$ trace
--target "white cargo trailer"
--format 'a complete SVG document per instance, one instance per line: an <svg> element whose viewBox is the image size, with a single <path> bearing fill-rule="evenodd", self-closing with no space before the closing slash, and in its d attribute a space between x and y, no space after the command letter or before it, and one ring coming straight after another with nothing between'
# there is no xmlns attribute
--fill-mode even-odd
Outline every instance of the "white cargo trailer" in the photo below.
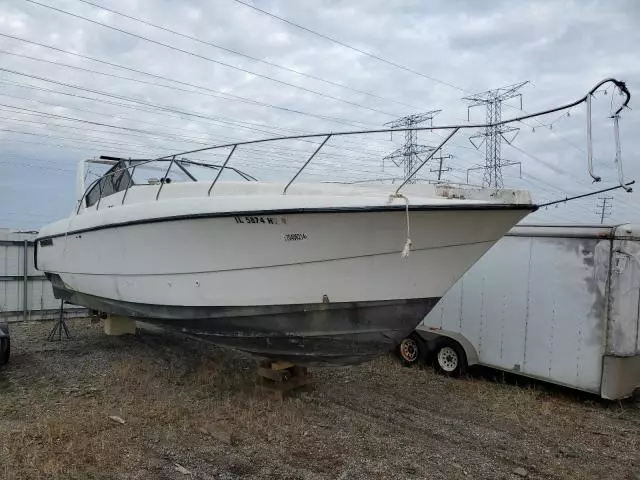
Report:
<svg viewBox="0 0 640 480"><path fill-rule="evenodd" d="M480 364L595 393L609 400L629 397L640 384L640 225L617 226L548 226L536 225L515 227L482 258L442 299L411 336L399 346L401 355L406 362L420 361L431 355L437 368L451 374L461 373L467 365Z"/></svg>

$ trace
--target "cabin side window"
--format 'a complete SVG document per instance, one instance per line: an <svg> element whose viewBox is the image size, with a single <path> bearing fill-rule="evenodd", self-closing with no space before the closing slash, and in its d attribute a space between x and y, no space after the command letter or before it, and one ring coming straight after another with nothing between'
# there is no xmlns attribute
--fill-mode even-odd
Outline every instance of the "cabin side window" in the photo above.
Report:
<svg viewBox="0 0 640 480"><path fill-rule="evenodd" d="M87 192L86 199L86 206L89 207L97 203L99 199L124 190L133 184L132 177L124 164L118 164L111 169Z"/></svg>

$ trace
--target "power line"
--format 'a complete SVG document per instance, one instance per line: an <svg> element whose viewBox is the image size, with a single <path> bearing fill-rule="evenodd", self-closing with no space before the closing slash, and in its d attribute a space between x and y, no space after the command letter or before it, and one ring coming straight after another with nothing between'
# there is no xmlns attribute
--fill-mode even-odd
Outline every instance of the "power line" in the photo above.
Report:
<svg viewBox="0 0 640 480"><path fill-rule="evenodd" d="M237 3L241 4L254 10L283 22L287 24L344 47L375 59L382 62L423 77L440 84L448 86L458 91L466 93L465 89L456 85L416 71L407 67L385 59L373 54L321 33L308 28L250 4L242 0L232 0ZM585 153L581 148L559 135L555 131L550 131L568 144L580 151ZM537 119L535 119L541 127L545 125ZM531 126L522 120L521 123L531 128ZM512 106L507 104L508 108Z"/></svg>
<svg viewBox="0 0 640 480"><path fill-rule="evenodd" d="M446 81L442 80L436 78L417 71L405 66L353 46L324 34L318 32L294 22L259 8L244 1L240 0L232 0L238 3L297 28L334 43L346 48L384 63L427 79L440 84L448 86L462 92L466 92L464 89Z"/></svg>
<svg viewBox="0 0 640 480"><path fill-rule="evenodd" d="M240 56L256 62L271 66L294 74L309 78L328 84L349 90L355 92L415 109L412 105L385 97L369 92L353 88L346 85L303 72L240 52L222 46L209 41L204 40L151 22L131 15L126 14L86 0L76 0L81 2L114 14L143 24L190 40L202 44L207 45L234 55Z"/></svg>
<svg viewBox="0 0 640 480"><path fill-rule="evenodd" d="M234 100L249 104L281 110L290 113L300 114L350 126L357 126L349 121L334 117L310 113L286 107L278 106L245 98L240 96L222 92L202 86L189 83L143 71L95 58L62 49L41 43L2 33L0 33L0 36L23 42L84 59L92 61L139 74L207 91L229 96L233 98L218 97L224 100ZM291 129L276 127L277 130L287 130L305 133L309 132L305 130ZM353 139L346 142L354 145L360 143L357 139ZM112 74L90 70L93 73L112 76ZM57 91L57 93L64 95L77 96L77 95ZM55 90L48 90L41 87L30 86L30 88L38 88L44 90L55 92ZM252 122L246 122L234 121L237 123L256 124ZM355 122L366 126L371 125L364 122ZM71 68L79 68L81 67L69 66ZM107 103L111 103L104 100L98 100ZM120 78L126 79L129 77L121 77ZM129 79L133 81L138 81L135 79ZM14 85L22 86L19 83ZM366 145L371 144L368 141ZM135 108L130 106L127 108Z"/></svg>
<svg viewBox="0 0 640 480"><path fill-rule="evenodd" d="M47 135L42 133L18 131L11 129L0 129L2 131L18 134L49 138L57 138L61 140L99 145L103 148L113 148L114 144L119 147L127 146L148 149L147 145L124 143L121 141L112 141L106 140L102 137L97 139L90 137L80 139L66 136ZM279 169L285 167L280 164L276 164L266 161L263 157L266 153L269 157L280 158L287 160L296 159L302 161L306 153L295 149L280 148L287 153L280 153L253 147L244 147L242 151L243 156L252 153L260 155L259 157L254 157L253 160L260 160L260 166L269 165L278 166ZM370 167L370 163L360 162L353 158L328 154L323 152L317 156L342 160L347 159L350 165L359 166L357 165ZM333 164L320 161L316 159L314 166L332 166ZM361 170L345 167L343 165L342 169L358 172L363 172ZM278 146L270 146L270 149L278 149ZM64 127L63 125L53 124L53 126ZM206 145L210 144L205 142L197 142ZM34 123L49 124L38 122L32 122ZM156 143L154 147L159 147ZM171 148L164 146L165 149Z"/></svg>
<svg viewBox="0 0 640 480"><path fill-rule="evenodd" d="M223 100L237 101L257 106L265 107L312 117L346 125L352 126L356 123L363 125L368 125L365 123L353 120L347 120L335 117L311 113L287 107L280 106L267 103L241 96L190 83L140 70L93 57L66 50L42 43L18 37L0 32L0 36L14 40L26 43L80 58L149 77L158 79L206 91ZM101 73L94 70L93 73ZM135 79L130 79L133 81L140 81ZM124 79L128 77L120 77Z"/></svg>
<svg viewBox="0 0 640 480"><path fill-rule="evenodd" d="M151 107L152 109L159 110L162 114L172 116L166 112L177 113L179 116L173 118L181 118L180 116L190 116L218 123L229 124L243 128L268 134L273 135L275 131L259 129L255 127L243 125L247 122L222 119L218 117L213 117L206 115L178 110L162 105L144 101L135 98L87 88L78 85L61 82L43 77L36 76L20 72L0 68L0 72L4 70L14 74L36 79L42 81L101 95ZM28 87L87 100L100 102L130 109L153 113L153 111L135 106L107 100L84 96L72 93L59 91L28 85ZM306 143L317 143L316 141L310 140L302 140ZM354 151L354 150L343 146L341 150ZM41 103L48 103L37 100L28 99ZM362 151L370 155L376 155L376 153L369 153ZM25 85L15 84L19 86L23 87ZM101 112L99 116L105 116ZM338 148L331 145L330 148ZM8 94L0 94L9 96Z"/></svg>
<svg viewBox="0 0 640 480"><path fill-rule="evenodd" d="M96 145L102 148L105 146L109 148L116 147L128 147L126 146L146 148L144 145L121 143L123 142L110 141L102 139L77 138L75 137L64 137L57 135L49 135L42 133L28 132L16 130L8 128L0 128L0 132L4 132L39 137L69 140L80 143L88 143L92 145Z"/></svg>
<svg viewBox="0 0 640 480"><path fill-rule="evenodd" d="M313 34L321 37L340 45L394 66L429 79L436 82L446 85L461 91L466 91L460 87L413 70L409 68L352 46L323 34L312 30L256 7L240 0L233 0L255 10L284 22ZM130 32L123 31L114 27L91 20L76 14L42 4L33 0L25 0L32 3L64 13L96 24L132 35L137 35ZM112 10L106 9L113 12L141 22L141 20ZM90 4L99 8L103 7L84 0L78 0ZM157 43L161 43L139 36L137 37ZM169 29L164 29L179 35L181 32L175 32ZM567 143L580 150L576 145L568 142ZM166 28L148 23L157 28ZM192 39L195 41L200 41L193 36ZM166 46L169 48L174 48L176 47ZM184 52L190 54L194 52ZM233 51L233 53L240 53ZM208 60L215 61L213 59ZM566 140L561 137L559 138Z"/></svg>
<svg viewBox="0 0 640 480"><path fill-rule="evenodd" d="M50 61L4 51L0 50L0 53L4 53L16 56L58 65L79 70L123 79L138 82L169 88L174 88L191 93L204 94L201 92L196 92L166 85L158 84L120 76L74 66L58 62ZM220 117L209 117L214 121L233 124L249 129L266 133L273 134L273 131L260 130L246 125L263 125L252 122L225 119ZM329 117L312 114L307 115L342 123L353 126L355 125ZM83 89L81 87L71 84L66 84L59 82L53 82L67 87ZM78 96L78 97L87 99L89 98L53 90L47 90L54 92L64 95ZM296 129L276 128L276 130L281 130L300 131ZM118 96L115 98L122 98L131 101L138 101L122 96ZM43 81L52 81L43 77L34 77ZM122 106L124 105L102 100L104 102ZM346 143L357 144L356 139ZM37 88L45 90L41 87L30 86L30 88ZM18 75L24 74L20 72L11 72ZM101 93L97 91L89 90L93 93ZM15 85L23 87L23 85L13 83ZM294 110L295 113L303 113ZM368 125L359 121L363 125ZM127 106L129 109L134 107ZM277 109L282 107L273 107ZM301 131L306 133L304 130Z"/></svg>
<svg viewBox="0 0 640 480"><path fill-rule="evenodd" d="M579 186L583 186L587 188L591 188L591 185L585 183L557 165L544 161L538 157L517 146L513 143L506 144L533 160L549 168L560 175L565 175ZM528 172L521 172L524 176L529 178L533 182L537 183L537 187L535 185L529 188L537 188L546 192L551 192L554 198L557 194L554 192L559 192L566 193L566 187L561 187L540 178ZM630 204L622 199L618 199L619 202L630 208L635 208L635 206ZM479 154L479 152L471 147L461 146L459 147L470 149ZM604 190L605 191L620 188L619 186ZM550 204L563 203L559 201L550 203ZM598 191L596 193L600 193L603 191ZM593 195L593 193L589 193L588 195ZM575 198L582 198L580 196Z"/></svg>
<svg viewBox="0 0 640 480"><path fill-rule="evenodd" d="M4 104L0 103L0 106L22 111L41 114L47 116L66 120L75 122L101 126L115 129L119 130L136 132L143 133L153 136L162 136L162 135L152 132L139 129L114 125L101 122L98 122L60 115L56 114L40 112L35 110L9 105Z"/></svg>
<svg viewBox="0 0 640 480"><path fill-rule="evenodd" d="M0 119L6 120L27 123L52 127L72 129L77 131L77 127L72 125L57 124L55 123L40 122L33 120L4 116ZM210 144L210 142L201 141L197 140L193 140L187 137L182 139L167 137L173 140L182 141L186 143L196 143L206 145ZM7 111L18 114L40 116L47 118L47 114L40 114L25 112L16 112L13 110L0 107L0 111ZM124 135L145 140L150 140L146 137L132 132L118 132L117 135ZM92 132L105 133L105 130L91 129L85 127L82 132ZM162 135L159 133L155 135ZM6 94L0 94L4 96Z"/></svg>
<svg viewBox="0 0 640 480"><path fill-rule="evenodd" d="M3 143L12 142L23 143L33 145L37 145L51 147L70 149L85 152L87 151L87 147L83 145L82 148L75 146L66 144L54 143L46 143L15 139L3 139L2 141ZM122 155L125 155L128 151L127 149L117 149L110 147L104 147L104 150ZM135 152L133 150L129 150L132 152Z"/></svg>
<svg viewBox="0 0 640 480"><path fill-rule="evenodd" d="M263 14L276 19L296 28L300 29L306 32L337 44L341 46L403 70L428 79L437 83L448 86L463 93L467 93L467 90L454 84L425 74L414 70L410 68L353 46L329 36L279 16L250 4L242 0L232 0L237 3L241 4ZM558 136L559 139L581 152L585 153L583 149L554 131L550 130L552 134ZM545 125L537 119L533 119L541 126ZM520 122L532 129L532 126L523 121ZM512 107L510 104L504 104L508 107Z"/></svg>
<svg viewBox="0 0 640 480"><path fill-rule="evenodd" d="M89 18L55 7L41 3L35 0L23 0L32 4L36 5L95 24L150 43L197 58L229 68L286 86L347 104L363 109L389 116L394 116L394 114L380 110L321 92L297 85L262 74L246 69L239 67L193 52L158 41L126 30L93 20Z"/></svg>
<svg viewBox="0 0 640 480"><path fill-rule="evenodd" d="M209 145L211 141L205 141L196 138L183 135L170 134L165 132L159 133L144 131L137 128L132 130L147 135L167 137L173 140L186 141L192 142L204 145ZM0 111L3 107L11 109L12 113L50 117L54 115L49 113L18 107L0 104ZM40 103L47 105L60 106L71 109L93 114L104 117L104 113L56 104L48 102L0 93L0 95ZM81 96L53 90L53 92L76 97L93 101L98 101L143 111L149 111L144 109L140 109L129 105ZM364 154L372 157L379 158L377 152L369 152L363 149L357 150L352 149L345 146L328 146L328 148L336 149L342 152L346 151ZM271 147L279 150L296 151L295 149L275 145ZM68 117L62 120L77 121L85 121L82 119ZM236 137L220 136L230 140L242 140ZM307 139L304 143L317 144L316 141ZM97 122L95 123L108 127L108 125ZM267 131L263 131L264 133L273 134L273 132ZM156 125L149 122L141 122L151 124L149 125ZM258 130L250 127L242 127L251 129ZM324 156L329 154L323 152ZM125 127L115 127L124 129ZM118 134L123 134L123 132L118 132ZM43 90L50 91L48 88ZM14 110L22 110L17 112ZM131 133L126 134L131 135Z"/></svg>
<svg viewBox="0 0 640 480"><path fill-rule="evenodd" d="M289 169L296 172L298 167L294 165L284 164L278 164L264 161L263 155L258 157L250 157L243 159L236 159L236 165L244 166L242 168L257 168L261 170L275 172L280 174ZM79 148L73 145L82 140L67 137L40 135L35 135L53 139L55 138L72 144L47 143L13 139L4 139L3 142L14 142L51 147L79 150L86 152L87 148L84 144ZM122 156L124 150L124 155L131 156L144 156L149 154L148 150L141 150L117 148L108 145L100 148L104 151L116 153ZM366 170L354 169L343 166L343 170L353 172L361 175ZM316 161L316 164L320 166L334 167L334 164L328 164ZM15 132L18 133L30 133L24 132ZM290 158L285 157L283 157L288 160ZM247 160L251 162L247 164ZM99 142L92 142L97 144ZM245 157L247 153L245 150ZM271 166L276 168L269 168Z"/></svg>
<svg viewBox="0 0 640 480"><path fill-rule="evenodd" d="M85 100L102 103L148 113L160 113L171 118L175 118L182 119L182 116L171 115L165 110L161 110L157 112L127 104L107 100L99 98L83 96L75 93L65 92L61 91L28 84L22 84L15 82L11 82L0 80L0 83L16 86L20 88L32 89ZM4 93L0 93L0 95L18 99L71 109L104 117L105 113L63 105L53 103L39 100L12 95ZM202 119L218 123L225 123L238 126L252 130L260 131L266 133L272 134L274 132L260 130L242 125L244 122L221 119L217 117L207 117ZM126 120L158 126L154 123L137 119L124 119ZM136 102L137 100L129 97L119 96L116 98L121 98L127 101ZM83 89L84 88L71 84L62 85L71 88ZM57 83L55 81L44 79L42 76L42 81ZM95 91L96 93L109 95L108 93ZM183 138L190 138L183 135L179 136ZM182 113L178 111L176 113Z"/></svg>
<svg viewBox="0 0 640 480"><path fill-rule="evenodd" d="M101 143L106 144L110 144L118 146L124 146L145 148L149 148L149 144L129 143L123 142L122 140L115 138L110 139L103 136L97 136L96 133L104 133L106 132L94 129L82 128L82 138L77 141L93 143L97 145ZM77 126L54 124L44 122L40 122L24 119L20 119L4 116L0 116L0 119L7 120L12 122L25 123L53 128L63 128L70 129L77 133L78 129ZM174 148L176 145L159 145L154 142L154 147L166 149ZM149 141L149 138L137 137L142 139L142 141ZM204 142L198 142L198 144L202 145L209 144ZM47 130L53 133L61 133L56 131ZM1 129L0 129L0 131L10 131ZM27 134L24 132L14 132L17 133L22 133ZM123 132L118 134L127 134Z"/></svg>
<svg viewBox="0 0 640 480"><path fill-rule="evenodd" d="M150 107L154 109L177 114L220 122L227 123L231 122L223 120L207 115L181 110L168 106L154 103L135 98L104 91L88 88L75 84L63 82L44 77L39 76L4 68L0 68L0 70L8 73L62 86L104 96ZM262 131L262 133L272 134L274 132ZM258 130L253 127L242 127L254 130ZM134 108L131 105L127 108ZM123 106L121 103L116 105Z"/></svg>
<svg viewBox="0 0 640 480"><path fill-rule="evenodd" d="M591 188L591 185L582 181L574 175L561 167L557 164L551 164L528 152L510 142L509 146L524 154L533 160L538 162L560 175L565 175L572 181L579 185L587 188ZM562 188L555 186L547 181L544 181L538 178L537 180L546 184L560 191L564 191ZM619 202L630 208L637 208L622 199L618 199ZM529 172L524 175L535 178Z"/></svg>
<svg viewBox="0 0 640 480"><path fill-rule="evenodd" d="M96 115L102 118L105 116L105 112L98 112L67 105L62 105L54 103L2 93L0 95L12 98L26 100L33 102L56 107L61 107L67 109ZM169 138L191 141L198 143L209 144L211 142L205 142L201 139L184 135L173 134L166 132L162 132L158 131L157 135L171 136ZM42 117L49 117L50 113L37 111L29 112L15 111L16 107L10 106L8 111L22 115L28 115ZM113 114L109 114L110 118L118 120L130 121L150 125L157 128L159 125L155 123L126 117L122 117ZM93 99L90 97L85 97L43 88L33 87L38 90L48 91L54 93L101 102L106 101L99 99ZM174 116L169 116L172 118L181 118ZM233 137L220 137L230 139ZM133 135L131 132L126 135ZM5 108L0 107L0 111ZM166 125L161 125L166 129ZM124 134L124 132L119 132L119 134ZM211 135L205 134L209 137Z"/></svg>
<svg viewBox="0 0 640 480"><path fill-rule="evenodd" d="M5 165L14 166L18 166L22 168L34 168L47 170L56 171L67 173L72 173L76 171L72 169L63 169L47 166L49 165L36 165L28 163L22 162L11 162L3 160L0 160L0 164ZM0 157L1 159L5 157Z"/></svg>
<svg viewBox="0 0 640 480"><path fill-rule="evenodd" d="M175 109L175 108L138 99L112 93L84 87L74 84L62 82L39 76L4 68L0 68L1 71L58 85L112 98L150 107L163 112L167 112L176 113L180 115L194 117L222 123L234 123L207 115ZM98 100L103 102L117 105L123 107L135 109L149 112L149 110L141 109L137 107L102 100ZM268 134L273 134L273 132L265 130L261 130L254 127L249 127L242 125L242 127ZM88 97L84 97L74 94L58 92L59 93L78 97L94 101L98 99Z"/></svg>
<svg viewBox="0 0 640 480"><path fill-rule="evenodd" d="M154 82L147 81L100 71L81 67L60 62L30 56L4 50L0 50L0 54L8 55L40 62L85 72L134 82L143 84L172 89L178 91L206 96L214 98L229 100L222 95L191 90L170 85L166 85Z"/></svg>
<svg viewBox="0 0 640 480"><path fill-rule="evenodd" d="M52 159L46 159L40 156L36 157L24 155L22 150L17 151L9 150L3 148L3 152L0 154L0 158L5 159L13 159L23 161L34 162L50 166L69 167L71 172L76 170L77 162L70 160L66 160L58 158Z"/></svg>

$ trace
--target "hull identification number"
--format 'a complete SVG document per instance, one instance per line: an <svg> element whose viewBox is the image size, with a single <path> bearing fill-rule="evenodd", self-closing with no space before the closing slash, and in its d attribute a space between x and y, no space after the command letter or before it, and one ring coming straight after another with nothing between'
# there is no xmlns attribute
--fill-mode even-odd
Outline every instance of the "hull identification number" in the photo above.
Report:
<svg viewBox="0 0 640 480"><path fill-rule="evenodd" d="M283 234L282 237L284 241L296 241L305 240L308 238L306 233L286 233L288 234Z"/></svg>

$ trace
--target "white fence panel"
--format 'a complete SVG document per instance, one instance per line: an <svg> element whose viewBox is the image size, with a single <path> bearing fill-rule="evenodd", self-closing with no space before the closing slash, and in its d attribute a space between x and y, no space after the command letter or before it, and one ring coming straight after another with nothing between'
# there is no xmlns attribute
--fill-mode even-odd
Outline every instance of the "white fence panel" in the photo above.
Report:
<svg viewBox="0 0 640 480"><path fill-rule="evenodd" d="M43 274L35 269L34 260L34 243L35 233L20 233L12 232L6 229L0 229L0 322L8 322L28 320L39 320L53 318L59 314L60 300L55 299L51 285L46 279ZM64 305L65 317L86 316L88 310L72 305Z"/></svg>

